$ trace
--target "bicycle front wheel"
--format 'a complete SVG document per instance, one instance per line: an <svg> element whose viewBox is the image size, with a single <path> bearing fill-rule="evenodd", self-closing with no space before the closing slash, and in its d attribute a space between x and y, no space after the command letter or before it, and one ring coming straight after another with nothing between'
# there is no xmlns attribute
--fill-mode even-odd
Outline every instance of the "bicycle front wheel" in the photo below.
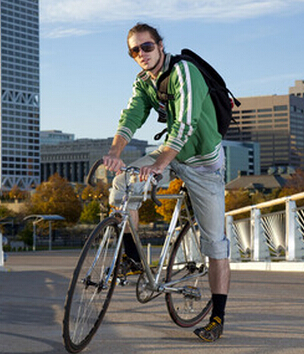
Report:
<svg viewBox="0 0 304 354"><path fill-rule="evenodd" d="M203 319L208 313L212 307L211 293L207 275L208 271L205 262L205 257L200 251L199 233L194 226L192 228L188 222L181 231L173 247L170 257L167 270L166 283L171 283L172 291L166 293L166 302L169 315L176 324L182 327L190 327L195 325Z"/></svg>
<svg viewBox="0 0 304 354"><path fill-rule="evenodd" d="M64 310L63 329L63 336L65 348L71 353L75 353L79 352L86 347L96 332L106 312L112 296L115 286L121 255L121 248L119 252L117 260L113 268L114 255L117 245L120 230L116 218L110 217L99 223L90 235L84 247L80 256L68 289Z"/></svg>

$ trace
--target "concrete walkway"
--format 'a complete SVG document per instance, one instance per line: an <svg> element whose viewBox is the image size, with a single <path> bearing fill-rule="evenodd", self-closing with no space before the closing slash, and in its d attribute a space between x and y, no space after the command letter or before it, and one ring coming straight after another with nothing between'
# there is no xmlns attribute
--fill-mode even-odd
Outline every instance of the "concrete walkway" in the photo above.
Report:
<svg viewBox="0 0 304 354"><path fill-rule="evenodd" d="M136 301L134 286L117 287L105 319L96 335L84 353L101 354L131 354L135 353L150 354L195 354L199 353L210 354L300 354L304 353L304 272L239 271L232 271L231 290L227 310L225 330L223 337L215 343L203 343L193 335L192 329L181 329L169 319L163 295L144 306ZM70 276L77 258L78 251L53 251L45 252L10 254L5 266L8 272L0 272L0 354L21 354L28 353L53 354L66 353L61 338L64 299Z"/></svg>

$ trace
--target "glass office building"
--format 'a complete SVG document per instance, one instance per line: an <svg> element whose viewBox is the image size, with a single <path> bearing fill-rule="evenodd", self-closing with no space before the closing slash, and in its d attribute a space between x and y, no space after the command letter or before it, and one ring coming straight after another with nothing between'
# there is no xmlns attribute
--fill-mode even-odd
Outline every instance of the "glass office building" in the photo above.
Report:
<svg viewBox="0 0 304 354"><path fill-rule="evenodd" d="M292 92L288 95L279 95L239 98L241 105L233 110L233 116L238 124L232 124L225 138L226 140L241 141L251 141L260 143L260 152L261 174L269 173L273 169L287 170L291 168L295 169L299 168L304 170L304 100L300 92L296 95Z"/></svg>
<svg viewBox="0 0 304 354"><path fill-rule="evenodd" d="M0 30L1 38L0 46L1 64L1 79L0 83L1 93L0 109L1 113L0 121L1 127L0 152L0 170L1 190L9 190L15 185L22 189L31 189L40 183L40 153L39 130L40 123L39 96L39 0L0 0L1 26Z"/></svg>

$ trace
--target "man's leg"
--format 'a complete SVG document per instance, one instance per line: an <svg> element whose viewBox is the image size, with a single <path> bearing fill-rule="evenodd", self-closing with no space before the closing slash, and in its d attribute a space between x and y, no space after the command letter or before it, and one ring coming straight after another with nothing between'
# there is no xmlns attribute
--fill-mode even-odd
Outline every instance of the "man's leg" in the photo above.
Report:
<svg viewBox="0 0 304 354"><path fill-rule="evenodd" d="M230 281L230 269L229 260L227 259L217 259L209 258L209 281L211 292L214 294L225 294L227 295L229 291Z"/></svg>
<svg viewBox="0 0 304 354"><path fill-rule="evenodd" d="M222 325L224 322L225 310L227 297L228 295L230 283L230 267L228 259L220 259L220 260L209 258L209 282L212 295L213 307L211 318L216 318L216 317L220 318Z"/></svg>
<svg viewBox="0 0 304 354"><path fill-rule="evenodd" d="M229 290L230 282L230 268L228 259L217 259L209 258L209 281L212 297L213 306L209 324L201 328L197 328L194 332L198 337L204 341L208 341L209 342L217 340L222 335L223 329L224 320L226 303Z"/></svg>
<svg viewBox="0 0 304 354"><path fill-rule="evenodd" d="M130 258L137 263L140 262L140 258L134 241L131 232L127 224L125 231L123 241L126 255ZM136 229L137 231L138 229L139 217L138 210L129 210L132 220Z"/></svg>
<svg viewBox="0 0 304 354"><path fill-rule="evenodd" d="M202 252L209 257L209 280L213 304L213 310L211 315L210 322L207 326L194 331L202 339L208 341L214 341L222 335L226 301L229 288L230 278L230 273L228 257L229 255L229 242L224 233L225 207L225 196L224 171L223 169L213 172L205 172L199 171L189 166L172 163L173 167L177 173L184 181L188 190L201 235L201 242Z"/></svg>

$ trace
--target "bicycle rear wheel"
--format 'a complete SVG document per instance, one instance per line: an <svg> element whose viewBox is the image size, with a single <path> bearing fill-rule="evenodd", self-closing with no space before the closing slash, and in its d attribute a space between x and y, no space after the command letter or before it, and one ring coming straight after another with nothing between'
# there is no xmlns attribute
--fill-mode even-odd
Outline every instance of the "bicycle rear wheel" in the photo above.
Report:
<svg viewBox="0 0 304 354"><path fill-rule="evenodd" d="M211 293L207 276L208 270L205 264L205 256L200 252L199 232L190 227L188 222L181 231L173 247L170 257L167 270L166 283L177 281L173 286L176 291L167 293L165 297L168 311L170 316L175 323L182 327L190 327L195 325L203 319L208 313L212 307Z"/></svg>
<svg viewBox="0 0 304 354"><path fill-rule="evenodd" d="M116 284L116 280L121 256L121 248L111 275L109 273L112 265L120 231L118 225L116 218L110 217L99 223L90 235L81 253L69 286L66 298L64 310L63 329L63 336L65 348L71 353L77 353L84 349L90 341L96 332L107 310Z"/></svg>

